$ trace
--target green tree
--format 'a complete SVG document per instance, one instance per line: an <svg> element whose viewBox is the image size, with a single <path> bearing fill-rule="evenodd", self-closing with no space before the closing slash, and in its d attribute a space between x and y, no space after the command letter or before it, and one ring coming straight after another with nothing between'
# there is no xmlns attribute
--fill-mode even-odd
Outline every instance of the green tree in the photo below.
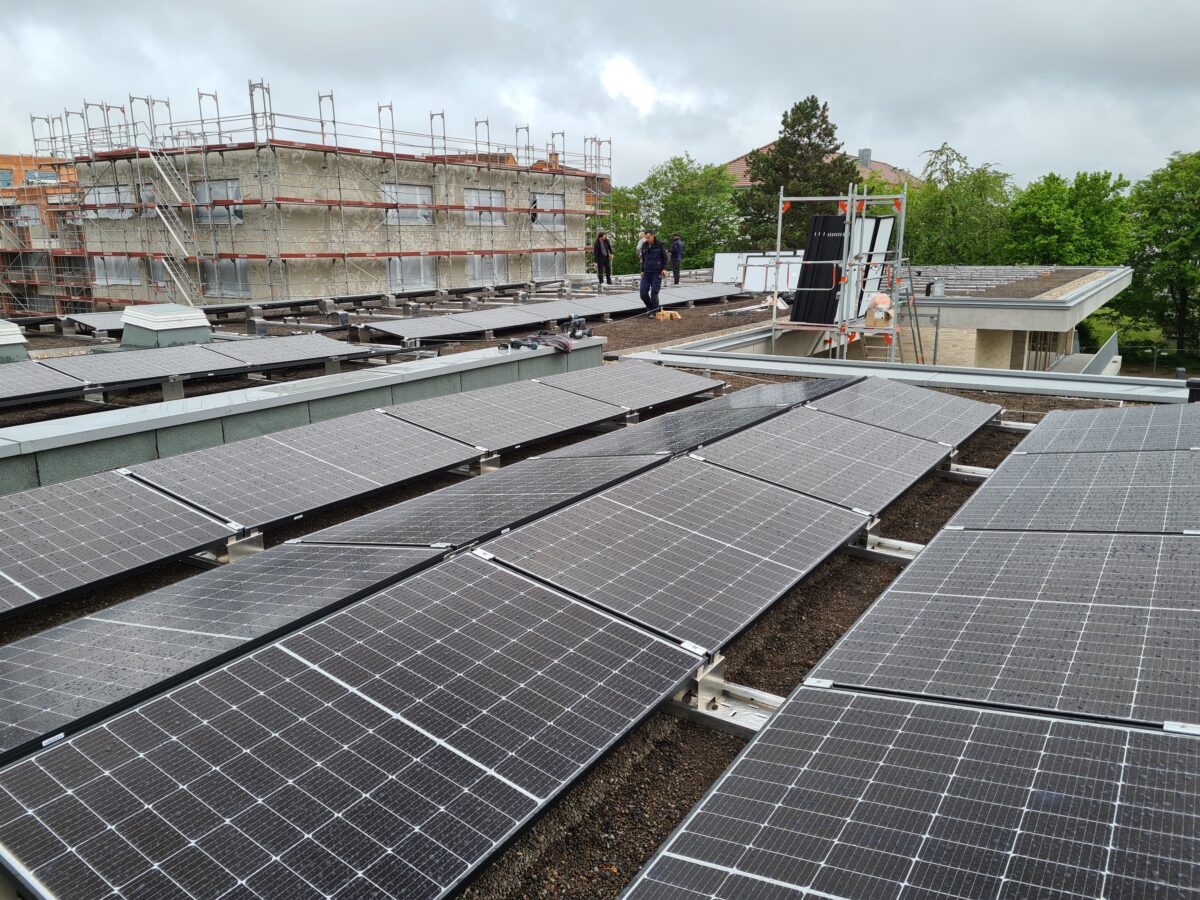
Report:
<svg viewBox="0 0 1200 900"><path fill-rule="evenodd" d="M783 114L779 137L769 148L750 152L747 162L751 187L737 195L737 207L740 214L743 240L748 247L759 250L775 249L776 241L778 199L780 186L788 196L823 196L842 195L859 177L855 162L843 155L836 128L829 117L828 104L811 95L795 104ZM814 214L836 213L836 205L805 204L793 205L783 219L783 247L802 248L806 240L809 221Z"/></svg>
<svg viewBox="0 0 1200 900"><path fill-rule="evenodd" d="M1011 208L1009 223L1009 260L1016 264L1080 265L1117 265L1127 263L1132 249L1132 235L1125 194L1129 182L1120 175L1115 177L1109 172L1079 172L1071 182L1053 172L1017 192Z"/></svg>
<svg viewBox="0 0 1200 900"><path fill-rule="evenodd" d="M1134 281L1128 298L1122 298L1121 310L1130 313L1148 312L1173 333L1178 348L1185 349L1192 338L1192 323L1197 313L1196 306L1200 298L1200 152L1173 154L1168 163L1134 186L1130 198L1133 237L1136 249L1133 255Z"/></svg>
<svg viewBox="0 0 1200 900"><path fill-rule="evenodd" d="M639 271L636 249L638 234L643 228L654 228L659 240L669 243L672 234L679 233L685 245L682 268L700 268L712 266L714 253L729 250L737 239L738 215L733 197L735 179L720 165L702 165L684 153L654 167L642 181L632 187L614 189L612 196L613 212L609 222L614 252L614 273L627 274Z"/></svg>
<svg viewBox="0 0 1200 900"><path fill-rule="evenodd" d="M946 143L939 148L925 153L928 158L922 174L923 185L910 192L906 223L905 254L918 264L939 265L984 265L1005 263L1008 247L1007 231L1012 192L1010 176L987 164L972 167L965 156Z"/></svg>

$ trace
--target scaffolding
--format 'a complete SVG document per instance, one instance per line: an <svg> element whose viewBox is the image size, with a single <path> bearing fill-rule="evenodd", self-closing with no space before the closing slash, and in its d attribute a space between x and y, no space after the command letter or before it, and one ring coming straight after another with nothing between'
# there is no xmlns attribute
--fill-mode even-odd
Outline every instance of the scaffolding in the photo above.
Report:
<svg viewBox="0 0 1200 900"><path fill-rule="evenodd" d="M780 187L777 211L777 233L772 294L772 344L781 331L811 331L818 339L813 351L828 354L831 358L848 359L856 346L862 358L879 361L924 363L924 350L910 262L903 252L907 202L907 184L899 194L871 195L865 186L851 184L845 196L786 196ZM778 319L781 268L785 261L794 266L796 261L782 255L782 216L793 203L826 205L836 203L843 220L842 253L840 259L820 260L801 259L799 266L831 265L837 281L837 303L833 322L786 321ZM882 249L863 245L862 235L872 207L887 206L895 215L894 241L889 237ZM863 307L866 292L886 294L888 299L886 324L870 317ZM912 358L906 360L902 341L908 337ZM797 303L804 288L796 286Z"/></svg>
<svg viewBox="0 0 1200 900"><path fill-rule="evenodd" d="M169 302L196 304L354 295L432 293L463 287L512 287L582 275L597 221L610 213L611 141L588 136L581 153L568 152L562 131L535 150L528 126L518 127L513 144L494 142L488 119L477 119L471 139L448 137L445 112L430 112L428 133L398 131L392 102L377 103L377 123L370 126L340 120L332 91L318 94L315 118L275 113L269 83L248 83L248 112L229 115L215 92L196 91L196 118L176 122L170 99L130 95L123 104L84 101L80 110L30 118L36 153L79 175L70 192L59 198L55 235L46 251L52 263L38 272L41 310L62 313L134 303ZM5 268L10 281L29 274ZM15 309L9 293L0 292L7 309Z"/></svg>

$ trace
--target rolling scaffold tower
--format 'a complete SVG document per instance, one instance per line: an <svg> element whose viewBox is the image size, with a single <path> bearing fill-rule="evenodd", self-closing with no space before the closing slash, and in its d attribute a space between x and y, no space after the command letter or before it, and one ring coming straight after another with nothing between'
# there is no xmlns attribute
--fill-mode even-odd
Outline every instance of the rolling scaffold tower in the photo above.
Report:
<svg viewBox="0 0 1200 900"><path fill-rule="evenodd" d="M907 185L897 194L870 194L863 185L851 184L845 196L786 196L780 187L777 211L777 232L772 293L772 339L788 330L815 332L821 336L819 347L835 358L847 359L854 343L860 344L863 358L894 363L904 357L902 341L907 340L916 363L924 363L924 352L909 258L904 256L904 239L907 208ZM827 204L836 203L844 223L841 258L824 260L802 258L800 266L831 265L838 293L833 322L810 322L781 320L778 315L782 265L796 265L795 260L782 255L782 219L790 204ZM879 207L891 208L895 216L894 238L881 247L873 247L863 236L867 234L868 212ZM884 323L868 316L870 297L863 297L867 291L886 294L889 301ZM828 291L831 285L809 288L796 284L796 301L805 290Z"/></svg>

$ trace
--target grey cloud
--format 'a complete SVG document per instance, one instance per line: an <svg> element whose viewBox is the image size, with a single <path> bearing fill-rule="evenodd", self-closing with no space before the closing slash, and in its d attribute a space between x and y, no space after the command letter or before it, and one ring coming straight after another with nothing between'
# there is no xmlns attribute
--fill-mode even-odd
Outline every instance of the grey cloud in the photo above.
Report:
<svg viewBox="0 0 1200 900"><path fill-rule="evenodd" d="M424 133L430 109L445 109L450 133L470 137L475 117L490 117L493 138L506 141L530 115L535 144L545 143L551 131L566 130L569 147L580 150L585 135L612 136L617 182L633 182L654 164L684 150L703 161L723 162L774 138L783 109L809 92L828 100L848 150L870 145L879 159L919 170L923 151L948 141L979 162L993 162L1023 182L1047 172L1106 167L1137 179L1163 163L1170 151L1200 148L1200 75L1192 45L1200 27L1200 3L1165 0L1139 6L1114 0L981 0L967 4L920 0L901 5L875 0L824 6L756 0L678 4L587 3L555 7L511 0L441 4L348 4L336 9L307 0L281 4L212 0L201 7L130 0L119 5L71 4L63 16L49 17L28 6L8 12L0 53L15 64L0 99L0 147L18 152L30 148L28 114L78 107L82 97L120 101L129 93L171 96L177 118L194 117L196 88L220 91L223 112L244 112L247 79L264 77L272 84L276 111L314 116L317 91L334 90L341 120L374 123L376 101L394 100L398 127ZM626 57L662 96L692 95L694 109L662 102L646 117L623 97L610 97L599 74L613 57Z"/></svg>

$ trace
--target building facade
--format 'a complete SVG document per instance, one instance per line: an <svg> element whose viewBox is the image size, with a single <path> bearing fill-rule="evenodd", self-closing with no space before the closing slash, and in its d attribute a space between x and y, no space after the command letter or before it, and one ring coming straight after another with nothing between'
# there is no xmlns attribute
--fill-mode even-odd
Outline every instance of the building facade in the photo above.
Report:
<svg viewBox="0 0 1200 900"><path fill-rule="evenodd" d="M62 167L77 171L77 190L59 206L75 233L57 252L88 278L91 309L150 302L205 304L289 298L403 293L560 280L585 270L585 255L600 216L607 214L610 162L600 148L609 142L589 138L585 154L569 154L550 143L543 149L477 140L456 141L434 131L424 135L338 123L334 118L316 120L261 113L179 123L124 118L135 106L133 97L119 119L71 131L50 125L46 142Z"/></svg>
<svg viewBox="0 0 1200 900"><path fill-rule="evenodd" d="M74 169L53 158L24 155L0 155L0 307L9 315L56 311L59 289L65 291L72 278L71 263L56 254L62 243L62 230L68 217L61 216L63 204L70 204L78 193Z"/></svg>

